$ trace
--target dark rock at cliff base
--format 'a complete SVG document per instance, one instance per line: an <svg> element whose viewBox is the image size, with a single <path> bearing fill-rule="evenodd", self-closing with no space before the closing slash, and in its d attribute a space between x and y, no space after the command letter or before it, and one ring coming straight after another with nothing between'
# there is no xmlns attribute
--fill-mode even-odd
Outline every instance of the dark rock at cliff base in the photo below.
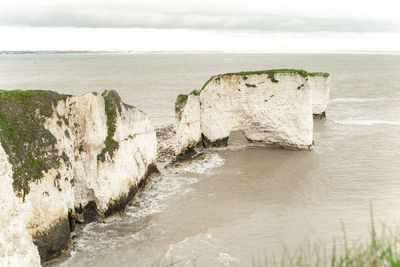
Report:
<svg viewBox="0 0 400 267"><path fill-rule="evenodd" d="M229 137L225 137L225 138L218 139L214 141L209 140L206 136L202 134L202 143L205 148L210 147L220 147L227 146Z"/></svg>
<svg viewBox="0 0 400 267"><path fill-rule="evenodd" d="M64 218L59 220L53 227L46 232L37 234L33 236L33 243L37 246L42 263L48 262L60 256L68 254L72 247L71 238L71 233L70 224L68 218Z"/></svg>
<svg viewBox="0 0 400 267"><path fill-rule="evenodd" d="M326 112L325 111L320 114L313 114L313 118L316 119L322 119L326 118Z"/></svg>

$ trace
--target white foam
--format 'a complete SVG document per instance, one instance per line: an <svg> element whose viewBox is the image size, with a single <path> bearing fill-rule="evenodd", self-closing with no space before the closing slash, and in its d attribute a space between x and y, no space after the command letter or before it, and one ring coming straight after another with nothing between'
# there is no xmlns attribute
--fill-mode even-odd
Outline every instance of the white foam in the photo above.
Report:
<svg viewBox="0 0 400 267"><path fill-rule="evenodd" d="M199 181L195 178L163 176L158 181L154 181L151 187L143 191L137 199L134 205L129 207L126 213L130 218L141 218L153 214L161 212L165 210L166 206L165 200L173 196L183 195L192 191L193 189L190 187L182 188L186 185L190 185Z"/></svg>
<svg viewBox="0 0 400 267"><path fill-rule="evenodd" d="M224 266L229 266L233 263L238 263L240 262L239 259L236 258L227 253L221 252L220 252L217 259L220 264Z"/></svg>
<svg viewBox="0 0 400 267"><path fill-rule="evenodd" d="M400 121L395 121L377 120L364 120L350 119L346 119L344 120L334 120L335 123L346 125L355 125L364 126L383 125L400 125Z"/></svg>
<svg viewBox="0 0 400 267"><path fill-rule="evenodd" d="M219 167L223 165L225 161L218 153L207 153L205 159L201 161L196 161L196 160L190 163L179 168L179 171L195 173L202 174L208 174L212 173L212 169Z"/></svg>
<svg viewBox="0 0 400 267"><path fill-rule="evenodd" d="M167 252L165 254L165 258L171 258L181 260L185 260L192 257L194 258L198 257L197 252L197 248L205 247L214 249L217 248L213 245L212 234L198 234L193 236L187 237L181 241L169 245Z"/></svg>
<svg viewBox="0 0 400 267"><path fill-rule="evenodd" d="M151 187L143 191L137 198L133 206L127 207L126 215L121 220L104 223L94 222L85 225L79 237L75 239L74 256L78 253L81 255L85 253L85 259L88 260L95 258L99 251L113 249L125 246L131 242L146 239L146 232L151 231L156 231L162 234L162 230L157 225L152 223L148 224L141 224L141 220L145 219L147 216L161 212L165 210L167 206L166 199L180 197L194 190L189 185L195 183L199 180L195 178L189 178L181 176L177 177L172 175L168 176L163 175L152 183ZM127 231L125 236L120 233L125 231L126 227L132 225L132 223L143 225L144 227L138 230ZM74 257L70 257L68 261L61 266L68 266L68 264Z"/></svg>
<svg viewBox="0 0 400 267"><path fill-rule="evenodd" d="M182 265L180 266L191 266L195 265L204 266L207 262L207 266L230 266L239 264L240 260L227 253L224 249L224 244L220 242L221 241L216 239L210 234L197 234L186 238L179 242L169 245L168 249L164 256L166 262L172 261L176 261Z"/></svg>

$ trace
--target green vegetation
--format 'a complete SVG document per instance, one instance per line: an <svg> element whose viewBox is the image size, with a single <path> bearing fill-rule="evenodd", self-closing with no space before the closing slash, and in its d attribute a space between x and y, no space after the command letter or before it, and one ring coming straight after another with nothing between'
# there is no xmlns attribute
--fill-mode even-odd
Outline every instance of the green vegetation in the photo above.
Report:
<svg viewBox="0 0 400 267"><path fill-rule="evenodd" d="M398 238L398 232L392 231L386 227L382 227L382 233L378 237L376 230L371 209L371 231L368 239L364 240L359 240L353 243L353 245L349 245L345 229L342 224L343 234L343 238L338 242L334 242L333 246L331 251L327 251L324 244L319 244L311 245L307 238L300 247L300 248L292 253L285 245L283 248L283 255L277 259L275 256L269 257L266 253L262 253L261 257L253 257L251 266L257 267L262 266L279 266L300 267L317 266L345 267L349 266L356 267L376 267L385 266L400 267L400 238ZM192 259L175 261L167 258L163 253L152 266L196 266L196 258Z"/></svg>
<svg viewBox="0 0 400 267"><path fill-rule="evenodd" d="M180 117L184 107L186 104L187 100L189 96L189 95L193 95L198 96L200 95L200 91L194 90L188 95L186 94L179 94L176 100L175 105L175 111L178 115Z"/></svg>
<svg viewBox="0 0 400 267"><path fill-rule="evenodd" d="M185 107L188 97L188 95L184 94L179 94L175 103L175 112L178 116L179 120L180 120L182 112L183 112L183 108Z"/></svg>
<svg viewBox="0 0 400 267"><path fill-rule="evenodd" d="M323 72L308 72L308 76L318 76L329 77L329 73Z"/></svg>
<svg viewBox="0 0 400 267"><path fill-rule="evenodd" d="M304 77L308 76L307 75L307 71L303 70L293 69L272 69L270 70L251 71L246 71L234 73L229 73L223 74L220 76L229 75L238 75L242 76L251 75L273 74L280 73L291 73L298 74Z"/></svg>
<svg viewBox="0 0 400 267"><path fill-rule="evenodd" d="M189 94L192 95L199 96L200 95L200 91L194 90Z"/></svg>
<svg viewBox="0 0 400 267"><path fill-rule="evenodd" d="M316 244L312 247L307 239L296 252L290 253L286 247L280 261L274 257L271 259L265 258L262 260L253 260L253 266L329 266L334 267L357 266L372 266L376 267L381 266L400 266L400 240L397 234L385 227L383 227L381 235L377 236L371 208L371 229L369 239L363 241L359 240L349 246L345 229L342 224L343 234L343 238L337 247L335 241L331 251L328 253L323 245Z"/></svg>
<svg viewBox="0 0 400 267"><path fill-rule="evenodd" d="M176 101L179 102L186 102L188 98L188 95L186 94L179 94Z"/></svg>
<svg viewBox="0 0 400 267"><path fill-rule="evenodd" d="M320 75L325 77L329 77L329 73L321 72L308 72L304 70L296 69L272 69L270 70L250 71L246 71L234 73L229 73L212 76L205 82L200 91L194 90L189 95L192 94L198 96L207 86L212 80L218 81L224 76L234 75L238 75L243 76L243 80L247 80L249 75L258 75L267 74L269 79L274 83L280 82L275 78L275 74L280 73L288 73L297 74L303 77L314 76ZM177 98L175 108L175 110L178 114L183 106L184 107L188 97L189 96L185 94L180 94ZM256 87L256 85L246 83L246 87ZM299 89L302 87L298 88Z"/></svg>
<svg viewBox="0 0 400 267"><path fill-rule="evenodd" d="M18 195L24 198L29 191L29 182L40 179L43 171L58 167L62 158L55 147L56 141L55 137L44 127L45 120L53 115L53 109L58 101L66 99L69 96L60 94L51 91L33 90L24 91L20 90L6 91L4 90L0 92L0 142L8 156L13 169L13 186Z"/></svg>
<svg viewBox="0 0 400 267"><path fill-rule="evenodd" d="M204 90L207 85L216 77L218 76L213 76L209 78L209 81L208 79L202 87L200 91L200 92Z"/></svg>
<svg viewBox="0 0 400 267"><path fill-rule="evenodd" d="M97 156L98 160L105 161L105 156L107 153L112 157L114 156L114 152L119 148L119 143L115 140L113 138L116 128L116 120L117 114L122 112L122 107L121 109L122 102L121 98L116 91L112 90L103 92L102 96L104 97L105 103L105 112L107 116L107 127L108 127L106 140L105 141L105 146L100 154Z"/></svg>
<svg viewBox="0 0 400 267"><path fill-rule="evenodd" d="M20 90L12 90L8 91L4 90L1 90L0 93L0 99L4 100L11 99L25 99L29 97L29 96L40 95L46 95L48 91L42 90L26 90L28 91Z"/></svg>
<svg viewBox="0 0 400 267"><path fill-rule="evenodd" d="M212 76L202 87L200 91L201 92L214 78L219 79L224 76L229 75L238 75L243 76L243 79L246 80L248 79L248 75L258 75L267 74L269 79L274 83L278 83L279 81L275 79L275 74L280 73L290 73L297 74L304 77L322 75L320 76L328 77L330 73L320 72L308 72L304 70L294 69L272 69L270 70L250 71L246 71L233 73L229 73Z"/></svg>

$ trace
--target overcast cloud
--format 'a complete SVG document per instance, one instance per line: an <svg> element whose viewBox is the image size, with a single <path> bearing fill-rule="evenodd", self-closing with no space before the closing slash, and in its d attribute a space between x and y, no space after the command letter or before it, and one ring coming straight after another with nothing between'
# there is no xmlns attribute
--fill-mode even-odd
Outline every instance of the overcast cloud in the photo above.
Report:
<svg viewBox="0 0 400 267"><path fill-rule="evenodd" d="M328 1L320 0L204 0L200 1L188 0L59 0L0 0L0 35L2 39L0 50L27 49L139 49L161 49L182 50L191 49L208 50L219 49L232 50L273 49L277 46L296 51L300 43L302 47L313 47L313 49L336 49L332 44L337 44L337 49L351 49L361 50L370 49L397 50L400 45L400 21L398 0L363 1L341 0ZM162 36L167 39L155 46L153 42ZM261 40L265 41L263 45L255 44ZM186 36L191 36L193 42L188 41ZM214 42L210 44L209 39L213 38ZM173 35L175 39L167 40Z"/></svg>
<svg viewBox="0 0 400 267"><path fill-rule="evenodd" d="M255 30L281 32L314 32L318 31L339 32L400 32L400 20L398 15L395 1L343 1L337 0L332 2L311 0L293 1L284 0L278 1L260 1L256 0L236 1L182 1L178 0L160 1L149 0L144 3L137 1L116 0L112 1L50 1L46 0L32 1L24 1L18 0L0 4L0 26L54 27L122 28L188 29L194 29Z"/></svg>

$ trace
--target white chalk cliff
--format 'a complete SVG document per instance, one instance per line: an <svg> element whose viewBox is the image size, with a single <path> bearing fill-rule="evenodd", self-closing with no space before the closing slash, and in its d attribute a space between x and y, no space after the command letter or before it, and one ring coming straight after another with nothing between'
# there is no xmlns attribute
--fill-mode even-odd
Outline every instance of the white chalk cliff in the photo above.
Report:
<svg viewBox="0 0 400 267"><path fill-rule="evenodd" d="M329 100L330 89L329 84L329 76L323 73L322 74L318 73L314 74L316 75L310 75L308 78L308 83L312 93L312 108L313 114L317 116L318 117L325 117L325 113Z"/></svg>
<svg viewBox="0 0 400 267"><path fill-rule="evenodd" d="M33 244L32 239L26 228L26 215L27 211L21 205L14 193L12 183L12 168L1 145L0 148L0 266L40 266L40 258L36 246Z"/></svg>
<svg viewBox="0 0 400 267"><path fill-rule="evenodd" d="M297 74L287 73L278 73L274 75L278 83L272 81L267 74L257 74L245 75L229 74L216 77L205 87L200 96L201 102L201 132L208 143L212 144L228 138L231 131L238 130L242 131L246 138L250 141L262 142L268 144L278 144L284 146L300 148L308 148L312 143L313 124L311 106L311 92L307 85L306 78Z"/></svg>
<svg viewBox="0 0 400 267"><path fill-rule="evenodd" d="M82 96L69 98L65 101L60 101L52 118L47 119L45 127L56 137L58 150L65 153L69 159L72 172L70 178L74 180L74 204L84 206L91 201L95 201L99 213L104 215L112 203L119 201L122 196L128 194L131 188L137 186L141 178L145 176L148 166L155 163L156 153L157 153L155 132L147 115L138 109L121 104L118 114L115 119L115 130L113 138L119 145L113 156L106 154L104 162L97 157L103 151L108 129L104 98L100 95L88 94ZM68 125L62 120L62 125L58 124L58 116L67 118ZM67 138L65 135L65 131L70 132ZM72 129L69 125L75 125Z"/></svg>
<svg viewBox="0 0 400 267"><path fill-rule="evenodd" d="M82 221L85 216L85 206L90 214L102 218L123 210L125 206L133 197L137 191L145 182L147 175L156 170L157 144L155 131L147 115L141 111L122 102L115 91L107 91L102 95L92 93L75 97L65 97L52 105L53 109L52 115L45 118L42 126L55 139L54 148L61 162L46 170L42 170L40 179L30 181L27 185L29 190L24 191L24 196L17 191L19 205L24 212L16 212L14 202L0 201L0 205L14 205L8 208L8 214L0 217L0 225L6 224L11 220L16 220L15 224L20 228L19 232L23 233L22 228L26 227L38 249L43 263L68 252L71 247L71 233L74 227L74 220ZM1 164L0 181L9 192L12 188L9 167L7 173L3 169L3 164L10 164L1 147L0 160ZM9 258L19 258L20 251L16 250ZM27 250L29 246L22 243L21 249ZM30 239L24 235L24 241L29 243ZM37 109L36 116L43 117ZM15 153L10 152L9 157L13 157ZM14 176L14 180L18 180L18 176ZM35 95L30 97L40 97Z"/></svg>
<svg viewBox="0 0 400 267"><path fill-rule="evenodd" d="M200 97L193 94L190 94L187 99L177 103L176 111L176 132L177 148L176 155L184 153L187 148L190 147L196 146L199 142L201 138L200 112Z"/></svg>
<svg viewBox="0 0 400 267"><path fill-rule="evenodd" d="M193 146L199 142L199 137L202 136L203 146L221 146L226 145L231 131L242 131L244 135L249 141L275 145L295 149L311 149L313 140L313 113L324 114L329 97L328 73L310 73L300 70L271 70L267 71L225 74L214 76L207 82L200 92L188 96L179 95L176 105L176 135L183 141L177 150L182 152L188 147ZM200 106L200 114L197 113L199 104ZM199 102L193 100L199 98Z"/></svg>

